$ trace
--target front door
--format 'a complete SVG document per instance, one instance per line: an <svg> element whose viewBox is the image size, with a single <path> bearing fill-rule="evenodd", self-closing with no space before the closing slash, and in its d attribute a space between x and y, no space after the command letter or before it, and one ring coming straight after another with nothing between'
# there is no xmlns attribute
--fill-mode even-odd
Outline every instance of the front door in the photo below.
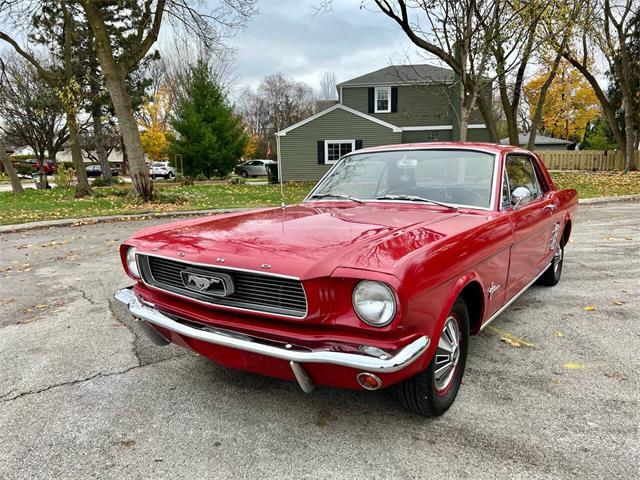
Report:
<svg viewBox="0 0 640 480"><path fill-rule="evenodd" d="M532 197L518 205L512 205L509 200L505 202L510 213L513 231L513 242L511 253L506 299L507 301L519 292L548 266L552 253L549 246L554 234L555 222L553 214L555 207L555 198L546 185L540 181L540 176L536 171L535 160L530 156L523 154L509 154L506 159L506 173L505 180L508 184L508 189L502 189L509 192L509 197L517 187L526 187L530 192Z"/></svg>

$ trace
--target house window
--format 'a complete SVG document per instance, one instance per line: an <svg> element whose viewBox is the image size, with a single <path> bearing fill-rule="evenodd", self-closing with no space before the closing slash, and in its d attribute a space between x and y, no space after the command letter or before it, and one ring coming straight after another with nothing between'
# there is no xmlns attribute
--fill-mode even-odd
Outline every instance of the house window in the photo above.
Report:
<svg viewBox="0 0 640 480"><path fill-rule="evenodd" d="M426 140L429 141L437 141L438 139L438 131L428 131L426 134Z"/></svg>
<svg viewBox="0 0 640 480"><path fill-rule="evenodd" d="M387 113L391 112L391 87L375 87L375 113Z"/></svg>
<svg viewBox="0 0 640 480"><path fill-rule="evenodd" d="M341 157L355 150L355 140L325 140L325 164L334 163L338 161Z"/></svg>

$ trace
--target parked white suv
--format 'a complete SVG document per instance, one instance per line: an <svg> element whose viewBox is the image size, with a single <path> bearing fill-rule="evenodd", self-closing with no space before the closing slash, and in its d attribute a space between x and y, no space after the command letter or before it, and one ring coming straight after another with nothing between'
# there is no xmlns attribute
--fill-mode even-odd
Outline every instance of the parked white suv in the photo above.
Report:
<svg viewBox="0 0 640 480"><path fill-rule="evenodd" d="M175 177L175 168L169 165L169 162L160 162L156 161L151 163L149 169L149 175L154 179L161 177L167 179Z"/></svg>

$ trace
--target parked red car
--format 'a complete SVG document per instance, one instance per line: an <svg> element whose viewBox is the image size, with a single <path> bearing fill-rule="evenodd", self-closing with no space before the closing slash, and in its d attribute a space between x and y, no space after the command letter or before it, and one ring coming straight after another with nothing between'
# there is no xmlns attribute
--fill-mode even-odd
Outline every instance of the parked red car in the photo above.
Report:
<svg viewBox="0 0 640 480"><path fill-rule="evenodd" d="M19 161L14 162L14 167L18 168L19 165L25 165L30 167L34 173L40 170L40 162L35 159L28 159L21 162ZM54 174L56 169L54 163L50 160L45 160L43 169L45 174L50 175Z"/></svg>
<svg viewBox="0 0 640 480"><path fill-rule="evenodd" d="M402 405L421 415L440 415L454 402L464 374L469 338L490 323L536 280L549 287L560 281L564 254L577 206L576 190L557 190L539 157L521 148L478 143L427 143L370 148L353 152L336 163L301 204L190 220L139 230L121 246L121 258L127 273L137 283L116 293L156 344L175 343L193 350L225 366L296 381L306 393L319 385L371 390L394 386Z"/></svg>

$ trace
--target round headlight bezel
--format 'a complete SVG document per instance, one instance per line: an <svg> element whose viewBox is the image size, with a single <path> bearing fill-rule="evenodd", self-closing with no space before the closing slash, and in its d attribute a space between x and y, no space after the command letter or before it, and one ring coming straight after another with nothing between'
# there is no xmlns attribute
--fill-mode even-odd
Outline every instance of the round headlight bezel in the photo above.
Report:
<svg viewBox="0 0 640 480"><path fill-rule="evenodd" d="M127 251L125 258L128 271L132 276L139 279L141 277L136 257L136 253L137 251L135 247L130 247Z"/></svg>
<svg viewBox="0 0 640 480"><path fill-rule="evenodd" d="M396 296L392 288L385 283L373 280L361 280L354 287L352 295L352 306L357 316L368 325L379 328L389 325L395 318L397 310L397 301ZM356 298L357 294L369 285L373 285L377 288L381 287L389 296L388 301L390 301L392 308L390 315L382 322L378 322L366 316L358 307L358 302Z"/></svg>

